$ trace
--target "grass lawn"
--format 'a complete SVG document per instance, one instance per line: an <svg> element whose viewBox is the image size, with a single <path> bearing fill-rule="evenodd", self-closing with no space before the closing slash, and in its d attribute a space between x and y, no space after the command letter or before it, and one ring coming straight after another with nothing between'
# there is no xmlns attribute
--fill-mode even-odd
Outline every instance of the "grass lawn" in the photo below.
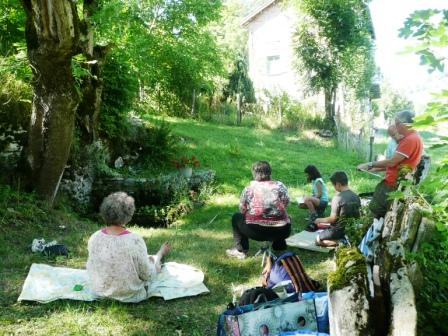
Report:
<svg viewBox="0 0 448 336"><path fill-rule="evenodd" d="M356 154L339 151L332 141L315 138L312 132L296 133L227 126L170 118L168 122L172 125L173 131L184 139L185 154L196 154L203 167L215 170L217 177L217 191L205 206L197 209L166 229L146 229L131 226L131 230L140 233L145 239L150 253L155 251L163 241L171 241L173 251L168 255L167 260L195 265L205 272L205 282L211 292L207 295L165 302L161 299L153 299L137 304L123 304L106 300L90 303L71 301L57 301L49 304L23 303L16 302L30 265L34 262L84 269L87 256L86 245L89 237L101 224L80 218L60 205L51 210L44 210L31 196L11 192L0 186L0 334L35 335L214 335L217 317L232 298L232 284L259 284L260 258L251 257L242 261L226 258L225 249L232 246L230 218L237 209L240 191L251 179L250 167L255 160L269 160L273 169L273 178L284 182L289 189L291 200L309 190L309 185L305 185L303 170L307 164L315 164L321 171L326 181L334 170L345 170L349 175L352 188L357 192L371 191L377 180L369 175L356 172L355 167L360 161ZM50 259L31 253L29 246L33 238L43 237L49 240L55 239L67 245L71 253L69 258ZM310 275L319 280L324 281L331 265L331 255L293 249L301 258ZM301 210L292 202L288 210L293 220L293 232L299 232L304 228L306 211ZM250 253L254 253L258 248L258 243L251 242ZM331 183L327 183L331 196L334 192Z"/></svg>

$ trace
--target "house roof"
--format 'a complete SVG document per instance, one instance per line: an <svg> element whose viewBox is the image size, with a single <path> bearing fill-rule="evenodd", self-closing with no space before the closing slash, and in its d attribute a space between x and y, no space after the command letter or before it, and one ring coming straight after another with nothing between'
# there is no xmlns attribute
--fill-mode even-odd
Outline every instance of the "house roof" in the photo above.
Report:
<svg viewBox="0 0 448 336"><path fill-rule="evenodd" d="M245 17L243 19L241 23L242 26L246 26L259 15L263 13L264 11L273 5L280 1L281 0L268 0L253 10ZM369 8L367 4L365 3L367 13L369 20L369 25L368 29L370 34L371 34L372 39L376 39L375 33L373 25L373 22L371 18L371 13Z"/></svg>
<svg viewBox="0 0 448 336"><path fill-rule="evenodd" d="M279 1L280 0L269 0L257 7L252 11L242 20L241 25L244 26L248 25L251 21L255 19L258 15L262 13L267 9Z"/></svg>

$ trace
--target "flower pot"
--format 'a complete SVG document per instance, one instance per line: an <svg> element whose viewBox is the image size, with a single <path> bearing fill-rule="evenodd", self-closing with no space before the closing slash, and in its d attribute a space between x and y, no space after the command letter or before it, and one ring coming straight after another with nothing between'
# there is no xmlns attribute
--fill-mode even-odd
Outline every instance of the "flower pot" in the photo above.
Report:
<svg viewBox="0 0 448 336"><path fill-rule="evenodd" d="M185 168L180 168L179 170L180 174L187 178L190 178L192 175L192 167L183 167Z"/></svg>

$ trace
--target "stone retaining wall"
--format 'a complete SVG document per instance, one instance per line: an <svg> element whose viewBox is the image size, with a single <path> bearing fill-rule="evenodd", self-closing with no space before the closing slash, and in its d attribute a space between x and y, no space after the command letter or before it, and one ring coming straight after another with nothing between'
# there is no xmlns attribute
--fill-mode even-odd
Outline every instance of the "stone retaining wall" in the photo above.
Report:
<svg viewBox="0 0 448 336"><path fill-rule="evenodd" d="M215 175L214 171L208 170L198 170L193 172L192 176L188 179L176 172L175 173L148 178L130 178L122 177L104 178L96 179L93 185L91 195L91 200L95 208L99 206L103 198L112 193L118 191L124 191L134 197L136 202L136 207L147 205L164 205L169 204L174 197L176 192L184 185L190 190L198 190L203 183L209 184L213 182Z"/></svg>
<svg viewBox="0 0 448 336"><path fill-rule="evenodd" d="M406 258L406 253L411 251L415 252L434 228L434 224L424 216L424 207L406 191L404 200L394 200L390 210L384 218L384 224L375 245L373 252L373 258L369 258L369 262L365 261L366 272L354 273L347 272L350 276L342 288L329 282L330 331L331 335L393 335L414 336L417 332L417 314L414 291L419 288L419 270L417 264L409 262ZM342 268L349 269L358 265L347 263L343 265L336 260L337 268L334 272L340 272ZM365 281L359 281L359 277L365 276Z"/></svg>

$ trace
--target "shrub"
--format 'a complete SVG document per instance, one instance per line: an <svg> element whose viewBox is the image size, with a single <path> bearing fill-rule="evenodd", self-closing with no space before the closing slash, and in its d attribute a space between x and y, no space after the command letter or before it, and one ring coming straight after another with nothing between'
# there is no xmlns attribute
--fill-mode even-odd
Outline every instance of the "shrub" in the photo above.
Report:
<svg viewBox="0 0 448 336"><path fill-rule="evenodd" d="M286 93L282 93L279 95L273 96L268 94L269 102L269 114L276 114L281 122L280 127L285 129L298 130L299 131L310 128L322 128L324 125L324 117L317 110L315 106L310 105L306 106L300 102L293 99ZM281 113L281 120L280 117L280 111Z"/></svg>
<svg viewBox="0 0 448 336"><path fill-rule="evenodd" d="M215 184L214 183L206 182L202 182L197 192L194 191L190 192L190 198L197 204L201 205L203 204L210 199L212 195L216 192L217 188Z"/></svg>
<svg viewBox="0 0 448 336"><path fill-rule="evenodd" d="M201 206L207 201L217 189L213 183L213 177L210 179L203 179L199 185L195 184L191 184L192 180L187 179L181 175L176 174L174 175L168 175L161 179L158 190L155 190L159 199L157 204L153 201L148 204L148 200L141 200L147 205L142 205L137 207L133 222L138 225L145 226L168 226L182 216L191 211L194 207Z"/></svg>
<svg viewBox="0 0 448 336"><path fill-rule="evenodd" d="M418 322L419 330L422 334L429 335L444 335L448 334L448 327L444 318L448 315L448 281L446 275L448 272L448 230L445 223L448 217L444 217L443 222L437 221L437 227L430 240L426 243L422 244L419 251L413 257L420 265L423 276L423 282L421 290L417 292L416 299L418 311Z"/></svg>
<svg viewBox="0 0 448 336"><path fill-rule="evenodd" d="M129 131L129 136L122 144L119 155L130 155L134 157L137 165L143 166L149 169L164 167L168 166L174 157L178 150L177 140L168 124L163 122L155 124L143 123L135 121Z"/></svg>
<svg viewBox="0 0 448 336"><path fill-rule="evenodd" d="M166 115L169 116L184 117L190 115L191 109L191 105L189 106L182 101L175 93L168 91L162 87L158 86L154 90L150 91L145 91L145 95L143 101L139 105L142 114Z"/></svg>
<svg viewBox="0 0 448 336"><path fill-rule="evenodd" d="M186 214L191 211L192 207L191 202L180 202L180 203L163 206L159 206L151 205L145 206L138 208L134 217L134 222L138 225L146 227L167 227L174 222L181 216Z"/></svg>
<svg viewBox="0 0 448 336"><path fill-rule="evenodd" d="M440 166L425 179L419 188L421 193L425 195L432 206L432 212L427 214L435 224L435 228L432 232L428 240L420 245L419 250L411 255L412 259L416 260L420 266L423 277L423 282L420 290L416 292L416 300L418 312L418 325L419 333L426 335L444 335L448 334L448 326L443 318L448 316L448 280L446 274L448 274L448 202L447 195L448 179L446 178L448 171L448 167L446 158Z"/></svg>
<svg viewBox="0 0 448 336"><path fill-rule="evenodd" d="M196 98L195 111L195 117L196 117L202 120L208 121L212 120L213 115L215 111L217 108L216 104L214 104L214 98L208 96L200 95Z"/></svg>
<svg viewBox="0 0 448 336"><path fill-rule="evenodd" d="M11 143L14 143L21 147L25 145L26 141L26 131L28 128L31 112L31 105L32 91L31 86L14 75L15 74L0 71L0 82L2 83L0 89L0 152L4 151ZM0 67L4 66L1 63L2 59L0 59Z"/></svg>
<svg viewBox="0 0 448 336"><path fill-rule="evenodd" d="M85 145L81 143L79 135L75 135L72 144L70 155L68 162L69 167L69 171L86 174L90 174L90 172L97 176L112 176L115 174L109 166L109 164L111 159L109 150L100 139L91 144Z"/></svg>
<svg viewBox="0 0 448 336"><path fill-rule="evenodd" d="M110 54L106 59L103 70L103 77L104 85L102 93L102 101L99 122L99 130L102 137L115 141L121 141L127 136L128 120L127 116L132 107L138 92L138 77L136 72L125 61L121 60L118 55Z"/></svg>
<svg viewBox="0 0 448 336"><path fill-rule="evenodd" d="M353 246L358 246L366 233L369 227L373 222L373 215L367 210L368 214L362 214L360 218L356 219L352 218L346 219L345 226L345 231L350 241Z"/></svg>

